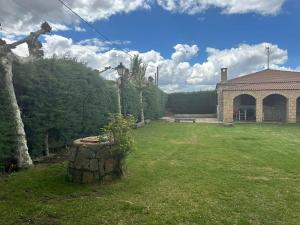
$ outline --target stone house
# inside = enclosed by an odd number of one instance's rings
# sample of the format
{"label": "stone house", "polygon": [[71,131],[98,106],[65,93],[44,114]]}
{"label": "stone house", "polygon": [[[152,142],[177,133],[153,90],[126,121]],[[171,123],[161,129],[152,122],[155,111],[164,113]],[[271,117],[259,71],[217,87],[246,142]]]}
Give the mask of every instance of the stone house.
{"label": "stone house", "polygon": [[295,72],[275,70],[269,69],[236,78],[235,79],[227,80],[227,68],[221,68],[221,82],[217,84],[218,104],[217,108],[218,116],[218,120],[229,123],[235,121],[253,121],[260,122],[269,121],[295,123],[300,123],[300,72]]}

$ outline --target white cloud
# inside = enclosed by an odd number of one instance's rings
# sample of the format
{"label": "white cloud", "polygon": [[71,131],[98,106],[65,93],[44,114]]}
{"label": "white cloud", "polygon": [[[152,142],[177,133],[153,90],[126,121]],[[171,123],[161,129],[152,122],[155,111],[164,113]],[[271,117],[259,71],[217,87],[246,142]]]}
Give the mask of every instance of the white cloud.
{"label": "white cloud", "polygon": [[[220,67],[229,67],[229,78],[232,78],[259,70],[264,69],[267,61],[266,57],[265,48],[268,44],[272,50],[271,60],[272,68],[289,69],[282,66],[288,60],[288,54],[286,50],[280,49],[277,45],[273,45],[269,43],[261,43],[254,45],[243,44],[235,48],[221,50],[213,48],[206,48],[208,56],[206,62],[191,64],[188,60],[197,53],[196,47],[185,45],[185,49],[194,49],[193,54],[186,54],[190,57],[179,57],[181,60],[176,57],[179,48],[174,47],[175,51],[170,58],[164,58],[159,52],[152,50],[146,52],[130,51],[129,54],[132,55],[139,54],[148,66],[147,72],[148,76],[154,76],[157,66],[159,66],[160,83],[160,87],[169,92],[180,91],[191,91],[211,89],[215,87],[215,85],[220,79]],[[107,66],[115,67],[122,61],[128,68],[130,65],[130,57],[125,53],[121,51],[113,49],[105,52],[101,51],[102,46],[98,45],[92,45],[91,40],[81,41],[81,43],[75,43],[70,39],[55,35],[46,35],[44,47],[46,57],[50,57],[54,54],[62,56],[63,55],[74,57],[81,61],[85,62],[92,68],[101,70]],[[114,79],[117,75],[115,71],[109,71],[102,74],[106,79]]]}
{"label": "white cloud", "polygon": [[[57,0],[49,1],[23,0],[0,0],[0,20],[7,33],[12,33],[16,35],[23,35],[28,33],[33,30],[38,28],[42,22],[47,21],[52,24],[54,30],[68,30],[69,25],[75,24],[75,29],[82,31],[82,29],[78,29],[78,25],[81,20],[69,11]],[[107,19],[113,15],[120,13],[128,13],[138,9],[149,9],[150,6],[147,0],[107,0],[103,1],[95,0],[64,0],[71,8],[85,19],[91,22],[99,20]]]}
{"label": "white cloud", "polygon": [[209,8],[216,7],[222,9],[222,12],[226,14],[234,14],[251,13],[255,13],[263,15],[275,15],[280,12],[281,9],[285,0],[157,0],[158,4],[165,9],[169,11],[176,12],[191,14],[195,14],[203,12]]}
{"label": "white cloud", "polygon": [[[223,13],[229,14],[254,13],[265,15],[276,15],[282,9],[283,3],[287,0],[155,0],[107,0],[103,1],[95,0],[64,0],[71,8],[85,19],[91,22],[107,19],[114,15],[122,13],[129,13],[141,9],[150,9],[152,5],[157,4],[165,9],[170,11],[191,14],[195,14],[203,12],[207,9],[213,7],[217,7],[221,9]],[[37,29],[44,20],[52,23],[54,30],[69,30],[71,25],[75,25],[75,30],[80,31],[84,30],[78,26],[81,20],[69,11],[57,0],[49,1],[23,0],[0,0],[0,20],[6,31],[5,34],[23,35],[28,33],[34,29]]]}
{"label": "white cloud", "polygon": [[170,58],[176,62],[182,62],[186,61],[190,59],[198,53],[199,49],[197,45],[193,45],[191,46],[184,44],[178,44],[174,47],[175,51]]}
{"label": "white cloud", "polygon": [[235,48],[220,50],[212,48],[207,48],[208,57],[206,62],[200,64],[198,63],[193,66],[194,70],[190,77],[188,78],[187,82],[191,84],[210,83],[219,81],[219,73],[221,67],[229,67],[229,78],[233,78],[239,75],[243,75],[249,73],[265,68],[266,62],[267,64],[267,59],[265,50],[266,46],[270,46],[272,50],[271,61],[272,67],[282,65],[286,62],[288,58],[288,54],[286,50],[280,49],[277,45],[273,45],[268,43],[262,43],[254,45],[243,44]]}
{"label": "white cloud", "polygon": [[80,32],[86,32],[86,29],[83,28],[79,26],[75,26],[74,29],[75,31]]}

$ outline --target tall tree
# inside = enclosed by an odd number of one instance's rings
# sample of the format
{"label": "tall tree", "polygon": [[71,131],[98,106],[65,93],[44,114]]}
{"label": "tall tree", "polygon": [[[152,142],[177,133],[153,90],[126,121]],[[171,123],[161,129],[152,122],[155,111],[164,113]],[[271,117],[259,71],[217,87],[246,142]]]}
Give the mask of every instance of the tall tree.
{"label": "tall tree", "polygon": [[[7,91],[8,95],[9,104],[11,105],[13,117],[15,124],[17,137],[16,144],[16,148],[18,164],[18,168],[26,168],[32,166],[32,161],[28,151],[26,136],[19,106],[18,105],[13,83],[13,61],[20,61],[33,60],[42,56],[43,56],[43,52],[41,49],[42,46],[40,41],[38,41],[38,37],[42,34],[50,32],[51,28],[48,23],[42,23],[41,29],[35,32],[31,32],[28,36],[22,39],[11,44],[7,44],[4,40],[0,39],[0,78],[4,80],[4,86]],[[11,50],[23,43],[27,43],[30,55],[28,59],[22,59],[14,54]]]}
{"label": "tall tree", "polygon": [[145,120],[144,115],[143,95],[144,90],[147,88],[147,80],[146,75],[147,65],[143,63],[142,59],[137,55],[135,55],[132,60],[131,65],[131,71],[132,81],[134,85],[138,92],[139,97],[140,117],[141,122],[144,123]]}

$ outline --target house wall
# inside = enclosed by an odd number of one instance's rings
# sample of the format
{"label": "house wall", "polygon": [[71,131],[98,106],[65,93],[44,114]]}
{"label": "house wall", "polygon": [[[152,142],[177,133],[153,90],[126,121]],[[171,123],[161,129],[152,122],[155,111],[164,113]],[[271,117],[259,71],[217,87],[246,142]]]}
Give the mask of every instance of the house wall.
{"label": "house wall", "polygon": [[223,93],[221,88],[219,88],[217,92],[218,98],[217,113],[217,117],[219,121],[223,121],[223,110],[224,112],[223,105]]}
{"label": "house wall", "polygon": [[296,123],[297,119],[297,100],[300,95],[300,90],[277,90],[271,91],[273,90],[263,91],[232,91],[222,90],[218,89],[218,98],[220,102],[218,103],[220,112],[219,113],[219,119],[224,122],[233,122],[233,106],[235,97],[243,94],[247,94],[253,96],[256,100],[256,122],[263,122],[263,99],[270,95],[274,94],[278,94],[286,97],[287,101],[287,110],[286,114],[288,123]]}

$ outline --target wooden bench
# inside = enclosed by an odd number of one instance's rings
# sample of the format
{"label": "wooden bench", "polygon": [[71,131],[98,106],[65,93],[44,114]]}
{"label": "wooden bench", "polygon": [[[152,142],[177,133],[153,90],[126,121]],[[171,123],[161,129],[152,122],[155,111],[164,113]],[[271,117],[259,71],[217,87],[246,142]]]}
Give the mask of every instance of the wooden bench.
{"label": "wooden bench", "polygon": [[194,118],[175,118],[175,122],[188,121],[192,121],[190,122],[196,123],[196,119]]}
{"label": "wooden bench", "polygon": [[174,115],[175,121],[176,122],[186,121],[190,121],[194,123],[196,122],[196,120],[197,116],[190,114],[176,114]]}

